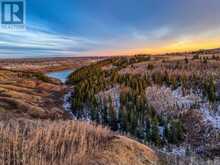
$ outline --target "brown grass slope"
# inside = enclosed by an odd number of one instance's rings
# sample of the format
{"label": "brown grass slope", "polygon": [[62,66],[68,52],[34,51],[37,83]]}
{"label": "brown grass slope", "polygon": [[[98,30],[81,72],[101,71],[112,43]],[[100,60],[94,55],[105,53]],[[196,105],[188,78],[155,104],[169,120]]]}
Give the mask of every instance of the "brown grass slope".
{"label": "brown grass slope", "polygon": [[[100,126],[77,121],[60,121],[57,119],[66,119],[68,118],[63,111],[62,104],[64,90],[65,87],[55,80],[49,78],[39,73],[35,73],[0,69],[0,165],[91,165],[103,164],[114,165],[144,165],[153,164],[157,161],[157,157],[153,151],[149,148],[125,137],[115,135],[109,130]],[[35,119],[51,119],[57,121],[39,120],[32,120]]]}
{"label": "brown grass slope", "polygon": [[0,69],[0,120],[4,120],[21,117],[30,119],[34,118],[43,119],[57,119],[66,118],[62,105],[63,100],[64,86],[61,85],[59,81],[49,78],[40,73],[25,72],[17,71],[13,71]]}
{"label": "brown grass slope", "polygon": [[45,121],[27,121],[29,120],[17,121],[13,120],[8,122],[0,122],[0,164],[3,165],[77,165],[131,165],[141,165],[156,164],[157,160],[157,157],[153,151],[147,147],[125,137],[117,136],[106,128],[83,122],[75,121],[59,121],[55,122]]}

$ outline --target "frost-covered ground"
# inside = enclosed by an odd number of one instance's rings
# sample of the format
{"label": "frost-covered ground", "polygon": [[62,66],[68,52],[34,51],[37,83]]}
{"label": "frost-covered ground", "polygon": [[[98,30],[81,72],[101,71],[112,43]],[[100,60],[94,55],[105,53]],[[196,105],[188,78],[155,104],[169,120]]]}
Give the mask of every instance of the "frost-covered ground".
{"label": "frost-covered ground", "polygon": [[[64,101],[63,105],[64,109],[68,114],[69,112],[70,117],[74,120],[77,120],[77,117],[73,114],[70,100],[72,96],[73,92],[73,90],[71,90],[65,94],[64,97]],[[89,122],[91,121],[88,109],[89,109],[88,107],[84,106],[84,115],[81,119],[81,120]]]}
{"label": "frost-covered ground", "polygon": [[180,146],[181,147],[173,146],[169,148],[164,148],[159,151],[162,151],[163,153],[170,154],[178,156],[186,156],[186,147]]}
{"label": "frost-covered ground", "polygon": [[[210,125],[215,128],[220,129],[220,105],[219,103],[217,111],[214,111],[213,108],[208,101],[204,100],[203,96],[201,91],[197,91],[189,90],[185,91],[180,87],[174,90],[173,90],[169,87],[164,86],[160,86],[154,85],[155,86],[151,86],[146,89],[146,95],[149,102],[159,113],[171,114],[175,113],[176,114],[192,109],[197,109],[200,114],[201,112],[204,122],[208,125]],[[121,91],[119,86],[116,86],[108,90],[98,93],[97,96],[101,99],[102,103],[105,99],[108,102],[109,97],[111,97],[112,103],[117,113],[118,114],[120,107],[120,91]]]}
{"label": "frost-covered ground", "polygon": [[64,99],[63,106],[65,111],[69,113],[72,118],[74,119],[75,117],[72,112],[71,110],[71,106],[70,99],[72,95],[72,91],[71,90],[64,95]]}
{"label": "frost-covered ground", "polygon": [[101,102],[104,102],[105,99],[107,102],[108,103],[109,96],[111,98],[112,102],[112,104],[114,108],[116,111],[117,116],[118,116],[120,107],[120,91],[121,91],[119,86],[116,86],[106,91],[100,92],[96,95],[100,98],[98,99],[101,99]]}
{"label": "frost-covered ground", "polygon": [[[213,113],[211,107],[212,106],[208,103],[205,103],[200,105],[200,109],[199,109],[200,111],[203,115],[204,120],[207,124],[211,124],[214,128],[220,129],[220,117],[218,113]],[[218,107],[219,109],[219,106]]]}
{"label": "frost-covered ground", "polygon": [[189,109],[196,104],[198,104],[201,100],[200,96],[196,95],[191,91],[187,92],[190,94],[184,95],[182,89],[180,88],[173,90],[171,88],[163,86],[155,86],[157,85],[149,87],[146,90],[146,95],[149,102],[159,113],[164,113],[162,112],[169,113],[177,113],[181,111],[182,110]]}
{"label": "frost-covered ground", "polygon": [[219,113],[220,109],[220,105],[218,105],[218,109],[216,113],[213,109],[213,108],[209,102],[203,99],[201,92],[196,92],[196,94],[191,90],[188,91],[184,93],[181,87],[177,88],[176,90],[172,90],[171,88],[163,86],[162,87],[158,86],[151,86],[146,89],[146,93],[149,103],[160,113],[178,113],[184,110],[188,110],[192,108],[197,108],[198,112],[202,114],[204,122],[205,122],[215,128],[220,129],[220,117]]}
{"label": "frost-covered ground", "polygon": [[164,86],[160,87],[161,86],[151,86],[146,89],[146,95],[149,102],[159,113],[165,112],[169,112],[177,110],[176,101],[175,97],[172,94],[172,90]]}
{"label": "frost-covered ground", "polygon": [[[180,87],[174,90],[170,88],[165,86],[160,86],[154,85],[147,88],[146,91],[146,95],[149,103],[154,107],[157,112],[165,114],[177,114],[188,111],[193,109],[199,113],[202,118],[197,119],[202,122],[201,130],[205,129],[210,128],[220,131],[220,103],[214,106],[210,103],[203,97],[202,92],[198,91],[189,90],[185,91]],[[105,105],[109,106],[109,98],[111,98],[112,104],[116,111],[117,117],[120,109],[120,94],[121,90],[120,86],[116,85],[110,89],[105,91],[100,92],[95,96],[100,99],[101,106]],[[177,156],[186,156],[186,148],[184,144],[181,146],[173,146],[168,149],[167,148],[163,151]],[[71,96],[71,91],[65,95],[64,100],[64,106],[66,111],[70,113],[74,117],[70,109],[69,99]],[[90,122],[91,120],[89,116],[89,107],[84,106],[86,115],[83,120]],[[160,136],[164,136],[164,127],[159,127]]]}
{"label": "frost-covered ground", "polygon": [[64,103],[63,104],[64,110],[68,112],[69,110],[70,112],[71,105],[69,100],[71,96],[72,92],[70,90],[68,93],[64,95]]}

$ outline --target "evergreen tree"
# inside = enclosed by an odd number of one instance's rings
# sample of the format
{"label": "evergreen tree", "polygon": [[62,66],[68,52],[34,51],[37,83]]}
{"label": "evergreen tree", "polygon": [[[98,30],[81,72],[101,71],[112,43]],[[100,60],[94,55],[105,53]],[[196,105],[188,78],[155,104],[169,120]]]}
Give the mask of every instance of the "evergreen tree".
{"label": "evergreen tree", "polygon": [[125,106],[122,106],[120,109],[119,113],[119,117],[120,129],[121,131],[126,132],[128,131],[128,127],[127,129],[128,125],[127,127],[128,123],[128,117]]}
{"label": "evergreen tree", "polygon": [[183,127],[180,121],[176,120],[172,120],[174,121],[171,121],[168,133],[168,142],[173,144],[177,144],[181,142],[184,138],[184,134]]}
{"label": "evergreen tree", "polygon": [[212,77],[207,80],[205,80],[204,85],[204,94],[207,95],[209,101],[214,102],[216,99],[216,88],[213,78]]}
{"label": "evergreen tree", "polygon": [[188,58],[186,56],[185,58],[185,63],[188,64],[189,62]]}
{"label": "evergreen tree", "polygon": [[216,99],[216,87],[213,79],[210,79],[209,82],[208,96],[209,100],[212,102],[214,102]]}
{"label": "evergreen tree", "polygon": [[160,146],[161,145],[161,141],[159,133],[159,130],[157,125],[153,123],[151,129],[151,134],[150,132],[151,136],[151,140],[155,145]]}
{"label": "evergreen tree", "polygon": [[159,132],[158,123],[158,119],[155,115],[152,119],[150,133],[150,138],[153,143],[158,146],[162,145],[161,144],[161,140]]}
{"label": "evergreen tree", "polygon": [[118,130],[117,120],[116,113],[114,107],[112,103],[112,100],[110,96],[109,99],[109,105],[110,105],[108,109],[108,115],[109,117],[108,118],[109,124],[112,130],[114,131]]}
{"label": "evergreen tree", "polygon": [[106,100],[104,100],[103,103],[102,107],[103,107],[101,111],[102,121],[103,124],[106,125],[108,124],[108,109]]}

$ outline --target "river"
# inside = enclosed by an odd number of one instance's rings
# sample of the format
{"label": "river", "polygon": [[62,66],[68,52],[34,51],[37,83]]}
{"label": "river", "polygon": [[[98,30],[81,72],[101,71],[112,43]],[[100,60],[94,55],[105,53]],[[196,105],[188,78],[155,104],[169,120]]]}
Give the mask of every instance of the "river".
{"label": "river", "polygon": [[[47,76],[50,77],[55,78],[61,80],[64,84],[70,74],[75,70],[73,69],[70,70],[66,70],[53,72],[48,73]],[[74,116],[71,111],[71,107],[70,100],[72,92],[72,90],[68,89],[70,90],[66,92],[66,95],[65,93],[63,100],[64,98],[63,106],[65,111],[69,113],[72,118],[74,119]]]}
{"label": "river", "polygon": [[46,75],[49,77],[55,78],[60,80],[64,83],[67,79],[68,77],[71,73],[72,71],[73,73],[74,69],[70,70],[58,71],[54,72],[50,72]]}

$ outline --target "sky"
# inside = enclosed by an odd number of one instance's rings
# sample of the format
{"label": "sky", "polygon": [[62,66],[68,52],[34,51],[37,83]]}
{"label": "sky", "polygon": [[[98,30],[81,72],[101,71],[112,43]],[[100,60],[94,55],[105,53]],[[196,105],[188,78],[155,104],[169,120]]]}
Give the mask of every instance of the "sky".
{"label": "sky", "polygon": [[200,49],[220,47],[220,0],[52,0],[26,0],[26,30],[22,31],[16,31],[0,29],[0,58],[46,57],[63,56],[92,56],[96,55],[100,56],[115,55],[129,55],[141,53],[160,53],[182,51],[187,51]]}

